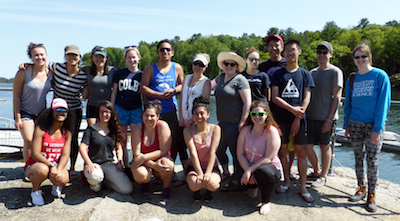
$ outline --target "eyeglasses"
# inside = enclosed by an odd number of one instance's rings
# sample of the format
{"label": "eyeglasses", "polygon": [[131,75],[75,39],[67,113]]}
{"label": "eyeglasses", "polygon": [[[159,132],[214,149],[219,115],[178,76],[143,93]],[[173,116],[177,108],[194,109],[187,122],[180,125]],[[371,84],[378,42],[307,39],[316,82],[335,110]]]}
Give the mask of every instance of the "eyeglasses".
{"label": "eyeglasses", "polygon": [[193,66],[197,66],[197,65],[203,68],[206,66],[201,62],[195,62],[194,61]]}
{"label": "eyeglasses", "polygon": [[237,64],[236,63],[232,63],[226,62],[224,61],[223,63],[226,67],[230,65],[231,67],[235,67]]}
{"label": "eyeglasses", "polygon": [[263,117],[265,113],[266,115],[266,112],[250,112],[251,116],[253,117],[260,116],[258,117]]}
{"label": "eyeglasses", "polygon": [[325,55],[329,53],[329,51],[317,51],[317,54],[324,54]]}
{"label": "eyeglasses", "polygon": [[65,114],[65,112],[66,114],[68,110],[65,108],[58,108],[54,109],[54,112],[59,113],[61,112]]}
{"label": "eyeglasses", "polygon": [[165,51],[170,52],[171,50],[171,48],[159,48],[158,51],[160,52],[164,52]]}
{"label": "eyeglasses", "polygon": [[250,57],[249,60],[251,62],[255,61],[256,62],[257,62],[261,59],[257,58],[254,58]]}
{"label": "eyeglasses", "polygon": [[367,55],[364,55],[360,56],[354,56],[354,59],[357,60],[361,58],[364,59],[368,57]]}

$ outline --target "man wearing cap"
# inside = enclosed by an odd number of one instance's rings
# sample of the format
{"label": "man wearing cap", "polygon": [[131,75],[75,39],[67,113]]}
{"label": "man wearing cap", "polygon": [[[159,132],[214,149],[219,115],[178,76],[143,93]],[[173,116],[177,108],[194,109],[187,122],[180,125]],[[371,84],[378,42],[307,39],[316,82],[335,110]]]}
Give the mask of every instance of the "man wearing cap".
{"label": "man wearing cap", "polygon": [[[338,113],[338,108],[341,96],[343,85],[343,75],[342,70],[330,63],[330,59],[333,54],[333,49],[331,43],[324,41],[319,43],[316,49],[316,55],[318,63],[318,66],[310,71],[316,87],[312,89],[312,98],[306,113],[307,115],[307,130],[308,134],[307,139],[308,143],[306,147],[307,156],[314,169],[314,175],[319,176],[319,178],[311,184],[316,187],[324,186],[327,181],[327,175],[331,161],[332,153],[330,146],[331,137],[335,129],[337,119],[339,118]],[[320,170],[317,156],[313,149],[314,144],[319,144],[321,149],[322,172]]]}
{"label": "man wearing cap", "polygon": [[298,168],[300,176],[300,193],[303,199],[307,202],[312,202],[314,199],[308,192],[306,188],[307,165],[306,158],[306,147],[307,141],[305,115],[304,115],[309,103],[311,95],[311,90],[314,86],[313,79],[309,72],[298,65],[298,59],[301,53],[300,43],[296,40],[290,40],[285,44],[284,54],[287,61],[286,67],[278,70],[274,74],[271,81],[272,89],[272,102],[276,103],[275,112],[275,119],[279,125],[282,132],[282,137],[281,148],[279,154],[285,174],[285,182],[276,190],[281,193],[285,193],[290,188],[290,171],[289,164],[287,160],[289,137],[293,135],[295,152],[297,156]]}
{"label": "man wearing cap", "polygon": [[171,147],[171,153],[174,160],[175,161],[178,151],[180,152],[180,161],[187,160],[182,158],[184,153],[182,134],[178,133],[179,129],[179,124],[176,112],[178,105],[175,94],[181,92],[183,79],[184,77],[182,68],[180,64],[171,61],[174,54],[172,42],[167,39],[164,39],[159,42],[157,46],[157,54],[159,58],[158,62],[148,66],[144,69],[141,81],[141,92],[149,101],[156,100],[160,100],[162,109],[160,116],[160,118],[166,121],[170,126],[173,138],[173,143]]}
{"label": "man wearing cap", "polygon": [[265,40],[268,46],[268,51],[270,55],[270,59],[267,60],[260,63],[258,69],[263,72],[267,73],[267,75],[271,78],[274,72],[279,69],[285,67],[287,63],[286,59],[280,54],[282,53],[284,46],[284,41],[279,35],[273,34],[267,36]]}

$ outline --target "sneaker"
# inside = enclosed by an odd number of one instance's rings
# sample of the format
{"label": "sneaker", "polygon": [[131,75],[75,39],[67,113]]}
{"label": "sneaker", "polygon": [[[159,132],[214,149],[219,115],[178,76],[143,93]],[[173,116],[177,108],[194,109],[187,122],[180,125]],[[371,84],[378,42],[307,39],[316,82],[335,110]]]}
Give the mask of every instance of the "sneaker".
{"label": "sneaker", "polygon": [[317,180],[312,183],[312,186],[317,188],[320,187],[324,186],[326,184],[327,180],[326,178],[321,177],[320,176]]}
{"label": "sneaker", "polygon": [[202,197],[200,193],[200,191],[197,191],[193,193],[193,200],[196,202],[200,202],[200,201]]}
{"label": "sneaker", "polygon": [[64,187],[53,185],[52,184],[52,189],[51,194],[55,197],[60,197],[62,193],[62,188]]}
{"label": "sneaker", "polygon": [[44,199],[42,195],[42,190],[37,190],[39,191],[31,192],[32,203],[35,205],[40,206],[45,204]]}
{"label": "sneaker", "polygon": [[204,201],[207,202],[211,201],[213,199],[212,192],[208,190],[207,190],[203,197]]}
{"label": "sneaker", "polygon": [[169,201],[171,198],[171,189],[168,187],[164,187],[162,193],[163,201]]}
{"label": "sneaker", "polygon": [[150,190],[150,183],[143,183],[141,186],[141,191],[143,195],[145,195],[149,194]]}
{"label": "sneaker", "polygon": [[356,194],[350,197],[349,196],[349,201],[355,202],[363,199],[366,197],[366,186],[359,186],[356,192]]}
{"label": "sneaker", "polygon": [[95,192],[99,192],[101,189],[101,183],[94,185],[89,185],[90,189]]}
{"label": "sneaker", "polygon": [[366,207],[367,211],[372,212],[376,212],[377,210],[377,206],[375,202],[375,193],[368,193],[368,195]]}

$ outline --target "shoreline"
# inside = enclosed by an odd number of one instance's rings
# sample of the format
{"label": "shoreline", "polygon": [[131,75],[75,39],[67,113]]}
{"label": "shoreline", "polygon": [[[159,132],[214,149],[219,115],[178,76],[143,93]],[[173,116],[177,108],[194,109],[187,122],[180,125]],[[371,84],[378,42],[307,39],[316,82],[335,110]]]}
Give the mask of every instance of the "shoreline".
{"label": "shoreline", "polygon": [[[342,219],[351,220],[400,220],[400,185],[384,180],[378,180],[377,201],[378,209],[377,213],[369,213],[364,209],[365,200],[357,203],[348,202],[348,197],[355,193],[356,188],[355,171],[349,168],[333,167],[336,177],[329,177],[326,186],[319,188],[307,188],[316,200],[312,203],[305,203],[298,194],[299,188],[299,180],[293,181],[290,189],[284,194],[271,193],[271,213],[266,216],[259,215],[257,205],[261,198],[252,199],[247,196],[247,192],[230,192],[226,193],[218,191],[214,193],[214,199],[208,203],[203,202],[195,203],[192,199],[192,193],[186,186],[172,187],[172,200],[166,203],[160,202],[162,185],[151,185],[152,193],[145,197],[140,193],[140,185],[133,183],[134,191],[129,195],[123,195],[116,193],[111,189],[104,189],[98,193],[92,192],[88,186],[83,186],[80,177],[64,187],[62,197],[57,200],[50,194],[51,184],[47,179],[42,185],[46,204],[42,206],[32,206],[30,196],[31,184],[22,181],[24,164],[17,158],[7,157],[0,160],[0,220],[7,220],[141,220],[263,220],[267,219],[276,220],[338,220]],[[182,166],[175,166],[178,177],[182,176]],[[76,167],[78,171],[83,167],[80,162]],[[307,180],[307,187],[313,181]]]}

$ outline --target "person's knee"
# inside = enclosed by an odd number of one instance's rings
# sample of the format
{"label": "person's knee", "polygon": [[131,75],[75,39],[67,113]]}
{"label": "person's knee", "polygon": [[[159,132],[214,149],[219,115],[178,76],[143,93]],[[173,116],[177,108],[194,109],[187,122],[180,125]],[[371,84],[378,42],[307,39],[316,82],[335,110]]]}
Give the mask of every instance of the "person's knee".
{"label": "person's knee", "polygon": [[128,183],[124,183],[124,185],[121,185],[118,190],[115,191],[121,194],[126,195],[127,195],[131,193],[133,191],[133,187],[131,183],[130,182]]}

